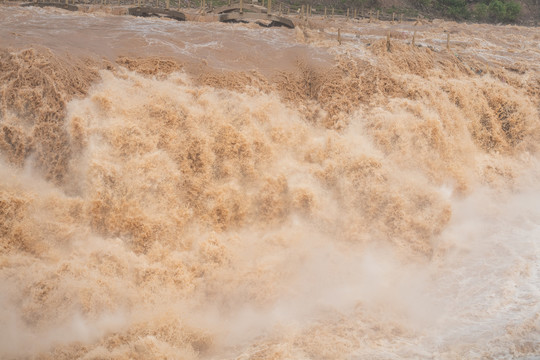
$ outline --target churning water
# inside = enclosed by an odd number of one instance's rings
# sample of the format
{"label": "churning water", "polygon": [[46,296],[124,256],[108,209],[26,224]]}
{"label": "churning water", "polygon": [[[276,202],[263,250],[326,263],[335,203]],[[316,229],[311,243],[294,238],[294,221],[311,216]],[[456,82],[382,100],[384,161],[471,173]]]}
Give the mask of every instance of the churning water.
{"label": "churning water", "polygon": [[[96,12],[81,13],[3,6],[0,15],[0,358],[84,359],[532,359],[540,357],[540,29],[436,22],[422,25],[313,20],[294,30],[238,25],[139,19]],[[451,51],[446,50],[446,31],[452,34]],[[337,28],[343,33],[343,44],[337,47]],[[408,44],[415,29],[417,46]]]}

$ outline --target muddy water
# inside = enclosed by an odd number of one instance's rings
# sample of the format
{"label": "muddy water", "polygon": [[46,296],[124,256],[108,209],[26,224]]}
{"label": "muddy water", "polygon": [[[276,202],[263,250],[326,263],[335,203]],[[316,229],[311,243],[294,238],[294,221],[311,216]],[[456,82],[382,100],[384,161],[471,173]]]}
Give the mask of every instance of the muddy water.
{"label": "muddy water", "polygon": [[[540,356],[540,207],[539,121],[540,93],[538,29],[445,23],[411,25],[316,20],[294,30],[213,23],[187,23],[106,15],[100,12],[77,14],[55,10],[0,7],[0,358],[55,359],[480,359],[533,359]],[[444,29],[452,33],[452,51],[446,50]],[[337,48],[335,35],[340,27],[344,43]],[[418,48],[408,44],[416,28]],[[384,39],[391,29],[391,45]]]}
{"label": "muddy water", "polygon": [[172,57],[191,64],[207,63],[218,70],[243,70],[272,71],[285,69],[295,65],[297,61],[307,59],[325,64],[332,59],[325,52],[294,42],[295,33],[285,29],[266,29],[256,25],[247,28],[217,23],[178,22],[174,20],[161,20],[111,15],[100,12],[78,13],[71,13],[58,9],[21,9],[14,7],[2,8],[2,32],[3,46],[26,46],[30,44],[40,45],[59,53],[81,56],[103,57],[113,61],[120,55],[137,57],[160,56]]}

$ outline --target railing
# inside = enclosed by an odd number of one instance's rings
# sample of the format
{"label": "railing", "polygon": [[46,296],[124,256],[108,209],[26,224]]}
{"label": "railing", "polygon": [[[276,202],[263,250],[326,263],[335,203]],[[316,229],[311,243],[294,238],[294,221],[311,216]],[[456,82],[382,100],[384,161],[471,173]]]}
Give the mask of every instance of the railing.
{"label": "railing", "polygon": [[[317,18],[322,17],[330,19],[334,18],[367,19],[389,21],[399,21],[414,20],[414,18],[404,12],[394,12],[387,10],[366,10],[362,8],[341,8],[305,5],[293,5],[271,0],[262,0],[253,4],[269,7],[271,12],[275,14],[286,15],[290,16],[295,15],[301,18]],[[26,2],[43,3],[81,5],[133,6],[147,6],[156,8],[171,9],[181,9],[186,8],[197,9],[201,9],[208,12],[215,8],[227,5],[232,5],[230,0],[41,0],[25,1],[17,0],[11,1],[3,0],[4,3],[9,2]],[[244,1],[247,4],[252,2]]]}

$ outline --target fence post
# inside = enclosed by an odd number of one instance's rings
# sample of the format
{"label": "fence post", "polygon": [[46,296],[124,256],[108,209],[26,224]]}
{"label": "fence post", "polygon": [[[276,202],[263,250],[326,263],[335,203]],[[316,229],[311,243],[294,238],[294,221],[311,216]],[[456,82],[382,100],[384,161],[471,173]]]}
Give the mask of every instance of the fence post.
{"label": "fence post", "polygon": [[450,34],[448,31],[447,36],[447,40],[446,47],[449,52],[450,48]]}
{"label": "fence post", "polygon": [[340,28],[338,28],[338,32],[337,36],[338,44],[341,45],[342,41],[341,42],[341,37]]}
{"label": "fence post", "polygon": [[412,46],[415,46],[415,41],[416,33],[416,29],[413,33],[412,42]]}

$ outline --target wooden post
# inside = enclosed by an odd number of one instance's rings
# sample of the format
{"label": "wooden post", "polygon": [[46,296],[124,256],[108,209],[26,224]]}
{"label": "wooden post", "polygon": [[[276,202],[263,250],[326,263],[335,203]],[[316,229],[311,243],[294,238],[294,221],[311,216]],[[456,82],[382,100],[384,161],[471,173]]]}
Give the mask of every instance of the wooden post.
{"label": "wooden post", "polygon": [[416,33],[416,29],[413,33],[412,42],[412,46],[415,46],[415,41]]}
{"label": "wooden post", "polygon": [[447,40],[446,47],[449,52],[450,48],[450,34],[448,31],[447,36]]}
{"label": "wooden post", "polygon": [[395,12],[393,12],[392,15],[392,24],[394,24],[395,18]]}
{"label": "wooden post", "polygon": [[349,16],[349,8],[347,8],[347,12],[346,17],[348,20]]}
{"label": "wooden post", "polygon": [[243,14],[243,0],[240,0],[240,14]]}
{"label": "wooden post", "polygon": [[327,8],[325,5],[324,12],[324,18],[327,18]]}
{"label": "wooden post", "polygon": [[377,13],[376,20],[379,21],[379,12],[381,11],[377,10]]}
{"label": "wooden post", "polygon": [[357,10],[355,7],[354,12],[354,19],[358,18],[357,17]]}
{"label": "wooden post", "polygon": [[272,7],[271,0],[268,0],[267,14],[271,14]]}
{"label": "wooden post", "polygon": [[403,17],[403,13],[400,14],[400,18],[399,22],[402,23]]}
{"label": "wooden post", "polygon": [[370,10],[369,13],[369,21],[371,24],[372,20],[372,10]]}
{"label": "wooden post", "polygon": [[337,37],[338,43],[340,46],[342,42],[341,39],[341,35],[340,30],[338,27],[338,32]]}
{"label": "wooden post", "polygon": [[304,5],[302,5],[301,8],[300,15],[300,19],[302,19],[304,11]]}
{"label": "wooden post", "polygon": [[334,7],[332,7],[332,19],[334,16]]}
{"label": "wooden post", "polygon": [[170,8],[170,0],[166,0],[166,9],[169,10]]}
{"label": "wooden post", "polygon": [[386,43],[387,51],[389,52],[391,47],[390,40],[390,31],[387,32]]}
{"label": "wooden post", "polygon": [[280,1],[279,6],[279,14],[281,17],[282,13],[282,4]]}

